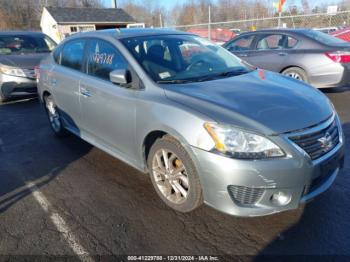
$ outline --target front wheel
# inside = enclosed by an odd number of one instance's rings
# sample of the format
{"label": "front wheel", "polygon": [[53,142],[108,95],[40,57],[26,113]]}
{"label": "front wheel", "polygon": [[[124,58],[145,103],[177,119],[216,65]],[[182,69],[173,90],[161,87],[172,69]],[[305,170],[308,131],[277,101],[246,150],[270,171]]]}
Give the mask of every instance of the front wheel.
{"label": "front wheel", "polygon": [[1,89],[0,92],[0,103],[1,103],[5,102],[9,99],[1,93]]}
{"label": "front wheel", "polygon": [[181,212],[189,212],[200,206],[203,202],[202,191],[198,175],[194,163],[186,150],[177,140],[170,136],[166,135],[155,142],[151,148],[148,158],[148,165],[152,182],[157,193],[164,202],[170,207]]}
{"label": "front wheel", "polygon": [[288,76],[297,80],[302,81],[308,83],[308,78],[306,72],[302,69],[298,67],[292,67],[288,68],[282,72],[283,75]]}
{"label": "front wheel", "polygon": [[55,134],[60,137],[65,136],[67,133],[63,125],[58,109],[51,95],[48,95],[44,97],[44,100],[46,112],[50,123],[50,125]]}

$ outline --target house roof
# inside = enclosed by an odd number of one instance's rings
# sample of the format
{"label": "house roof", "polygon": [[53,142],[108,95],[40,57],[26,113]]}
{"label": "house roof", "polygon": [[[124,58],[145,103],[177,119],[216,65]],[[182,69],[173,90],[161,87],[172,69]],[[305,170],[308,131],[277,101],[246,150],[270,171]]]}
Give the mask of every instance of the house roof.
{"label": "house roof", "polygon": [[47,10],[56,21],[58,23],[115,23],[128,22],[133,23],[137,21],[127,13],[121,8],[78,8],[56,7],[46,7]]}

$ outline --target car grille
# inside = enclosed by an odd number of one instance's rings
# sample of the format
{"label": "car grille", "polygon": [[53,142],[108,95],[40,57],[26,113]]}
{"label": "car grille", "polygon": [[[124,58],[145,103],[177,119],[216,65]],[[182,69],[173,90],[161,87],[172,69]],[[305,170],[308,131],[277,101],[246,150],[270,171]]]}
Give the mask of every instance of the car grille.
{"label": "car grille", "polygon": [[233,201],[238,204],[243,205],[254,205],[261,197],[264,192],[264,188],[257,188],[241,186],[230,185],[229,187],[228,185],[228,192]]}
{"label": "car grille", "polygon": [[35,70],[33,69],[22,69],[24,73],[27,78],[35,79],[36,78],[35,75]]}
{"label": "car grille", "polygon": [[306,152],[310,156],[312,160],[318,159],[329,152],[337,146],[339,142],[339,132],[338,127],[335,119],[329,126],[321,130],[314,132],[298,136],[289,137],[290,141],[291,140]]}

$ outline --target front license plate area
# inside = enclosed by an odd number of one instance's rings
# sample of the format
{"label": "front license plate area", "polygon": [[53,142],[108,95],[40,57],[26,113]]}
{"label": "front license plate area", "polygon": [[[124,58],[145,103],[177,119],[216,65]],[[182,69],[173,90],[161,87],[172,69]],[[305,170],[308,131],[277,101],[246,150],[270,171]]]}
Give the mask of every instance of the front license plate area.
{"label": "front license plate area", "polygon": [[337,154],[333,156],[327,160],[322,163],[321,163],[320,167],[320,171],[321,171],[320,177],[329,176],[338,168],[340,167],[340,161],[341,163],[340,155],[338,152]]}

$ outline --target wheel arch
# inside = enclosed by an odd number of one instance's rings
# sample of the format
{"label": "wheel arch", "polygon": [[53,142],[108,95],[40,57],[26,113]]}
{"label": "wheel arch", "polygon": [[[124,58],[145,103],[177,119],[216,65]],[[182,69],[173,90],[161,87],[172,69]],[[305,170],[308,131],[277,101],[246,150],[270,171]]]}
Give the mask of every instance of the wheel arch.
{"label": "wheel arch", "polygon": [[287,70],[287,69],[295,67],[300,69],[306,72],[307,74],[307,72],[302,66],[296,65],[291,65],[287,66],[283,68],[279,71],[279,73],[283,73],[283,71]]}
{"label": "wheel arch", "polygon": [[181,134],[169,127],[163,126],[163,127],[155,129],[148,131],[144,138],[142,142],[142,158],[144,165],[144,169],[146,172],[148,171],[147,160],[150,149],[157,139],[158,139],[166,135],[172,136],[175,139],[180,142],[182,146],[184,146],[190,155],[192,155],[189,144],[187,141]]}

